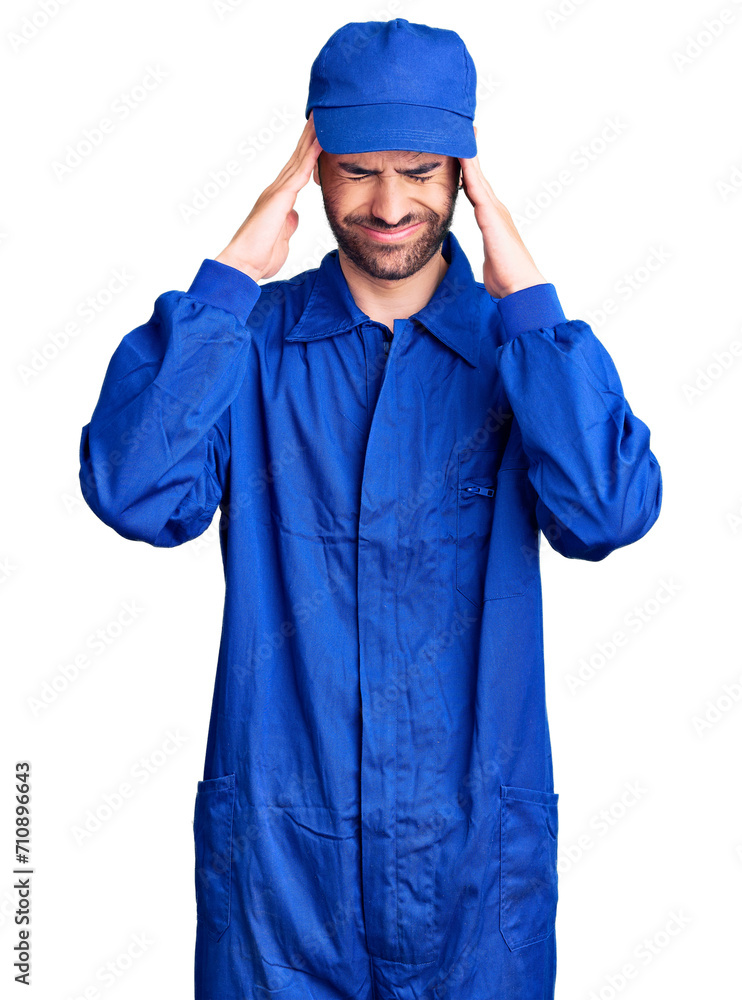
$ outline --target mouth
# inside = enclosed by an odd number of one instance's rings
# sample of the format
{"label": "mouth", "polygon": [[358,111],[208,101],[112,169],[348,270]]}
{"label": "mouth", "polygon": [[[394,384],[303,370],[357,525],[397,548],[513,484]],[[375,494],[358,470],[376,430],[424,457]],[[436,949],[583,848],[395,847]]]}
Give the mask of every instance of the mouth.
{"label": "mouth", "polygon": [[396,230],[391,230],[381,231],[365,226],[359,224],[361,229],[372,239],[384,243],[392,243],[402,241],[419,229],[425,223],[422,222]]}

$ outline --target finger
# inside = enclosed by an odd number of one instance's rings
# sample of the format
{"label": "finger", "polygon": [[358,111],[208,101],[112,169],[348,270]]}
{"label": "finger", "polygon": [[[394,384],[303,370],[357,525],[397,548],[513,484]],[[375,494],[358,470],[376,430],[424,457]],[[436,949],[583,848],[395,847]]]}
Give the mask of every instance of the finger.
{"label": "finger", "polygon": [[310,147],[311,154],[316,158],[322,150],[322,147],[316,133],[313,120],[313,110],[310,114],[311,127],[309,134],[312,141]]}
{"label": "finger", "polygon": [[479,200],[487,198],[496,203],[500,203],[492,187],[483,172],[477,156],[466,160],[462,160],[465,177],[465,182],[466,186],[471,188]]}
{"label": "finger", "polygon": [[312,174],[316,162],[322,149],[316,138],[302,151],[297,148],[296,155],[287,166],[285,175],[281,180],[280,186],[294,195],[307,184]]}
{"label": "finger", "polygon": [[462,173],[464,180],[464,191],[477,200],[482,200],[486,194],[486,190],[483,184],[483,175],[478,165],[476,156],[473,158],[461,158],[460,161],[462,165]]}
{"label": "finger", "polygon": [[306,172],[310,175],[319,156],[322,151],[322,148],[315,134],[310,142],[306,146],[301,154],[298,167],[299,171],[302,175]]}
{"label": "finger", "polygon": [[472,173],[476,173],[480,179],[484,179],[484,177],[479,160],[478,154],[470,158],[460,158],[463,168]]}
{"label": "finger", "polygon": [[295,148],[289,160],[286,165],[286,168],[302,161],[306,155],[308,151],[312,149],[316,140],[316,133],[314,129],[313,116],[312,110],[308,119],[304,126]]}
{"label": "finger", "polygon": [[314,141],[318,142],[319,141],[316,134],[316,130],[313,117],[313,109],[310,113],[305,129],[307,139],[311,145]]}
{"label": "finger", "polygon": [[298,147],[299,158],[302,162],[306,157],[310,158],[313,164],[322,148],[317,137],[314,125],[312,109],[308,119]]}
{"label": "finger", "polygon": [[296,147],[288,161],[281,170],[274,183],[279,188],[286,186],[295,192],[305,185],[308,179],[321,150],[319,142],[313,132],[313,124],[308,120],[303,130]]}

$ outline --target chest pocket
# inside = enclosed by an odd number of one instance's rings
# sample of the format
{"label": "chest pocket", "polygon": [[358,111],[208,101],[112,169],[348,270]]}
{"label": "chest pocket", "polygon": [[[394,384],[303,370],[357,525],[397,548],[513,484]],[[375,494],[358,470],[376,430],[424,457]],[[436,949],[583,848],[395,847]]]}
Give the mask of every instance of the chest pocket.
{"label": "chest pocket", "polygon": [[456,584],[458,591],[477,607],[482,607],[485,601],[521,596],[539,574],[539,531],[535,513],[536,493],[529,479],[523,456],[505,457],[502,466],[498,468],[501,452],[498,448],[476,452],[465,451],[459,454],[457,493],[457,527]]}
{"label": "chest pocket", "polygon": [[510,466],[506,459],[497,476],[494,514],[489,546],[484,593],[484,601],[515,597],[524,594],[539,574],[539,528],[535,512],[537,494],[528,477],[528,467]]}
{"label": "chest pocket", "polygon": [[479,608],[483,605],[484,583],[494,513],[498,459],[502,453],[498,448],[473,452],[466,450],[458,455],[457,502],[456,585],[459,592]]}

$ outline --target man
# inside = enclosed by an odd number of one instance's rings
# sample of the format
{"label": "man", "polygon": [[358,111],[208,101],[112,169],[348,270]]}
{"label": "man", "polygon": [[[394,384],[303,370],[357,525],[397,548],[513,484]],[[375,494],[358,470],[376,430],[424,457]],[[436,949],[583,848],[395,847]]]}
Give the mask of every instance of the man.
{"label": "man", "polygon": [[[631,412],[611,358],[585,322],[566,319],[552,284],[545,281],[477,163],[474,121],[476,73],[457,33],[397,20],[348,24],[333,34],[312,65],[305,127],[293,155],[220,255],[204,261],[188,291],[161,294],[149,321],[126,335],[115,351],[80,447],[81,483],[91,509],[124,537],[172,547],[201,535],[220,506],[220,539],[226,578],[225,609],[204,769],[194,810],[197,913],[195,978],[196,1000],[280,996],[284,1000],[545,1000],[555,993],[558,817],[545,701],[539,554],[540,532],[563,556],[596,561],[644,536],[660,514],[661,478],[646,425]],[[319,184],[338,248],[300,276],[258,284],[282,269],[298,219],[294,200],[311,177]],[[484,282],[477,282],[451,226],[459,176],[484,238]]]}

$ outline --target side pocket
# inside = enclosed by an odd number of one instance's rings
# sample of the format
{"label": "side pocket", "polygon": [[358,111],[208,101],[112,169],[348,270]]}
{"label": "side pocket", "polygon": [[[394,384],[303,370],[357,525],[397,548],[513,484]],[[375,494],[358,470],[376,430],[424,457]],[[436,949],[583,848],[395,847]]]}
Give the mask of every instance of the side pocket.
{"label": "side pocket", "polygon": [[558,829],[558,794],[542,790],[502,785],[501,789],[500,816],[501,837],[500,914],[500,929],[508,948],[512,951],[546,939],[554,931],[558,896],[557,855]]}
{"label": "side pocket", "polygon": [[196,795],[193,824],[195,855],[195,883],[198,920],[213,938],[219,939],[230,923],[233,812],[235,796],[235,773],[199,782]]}

